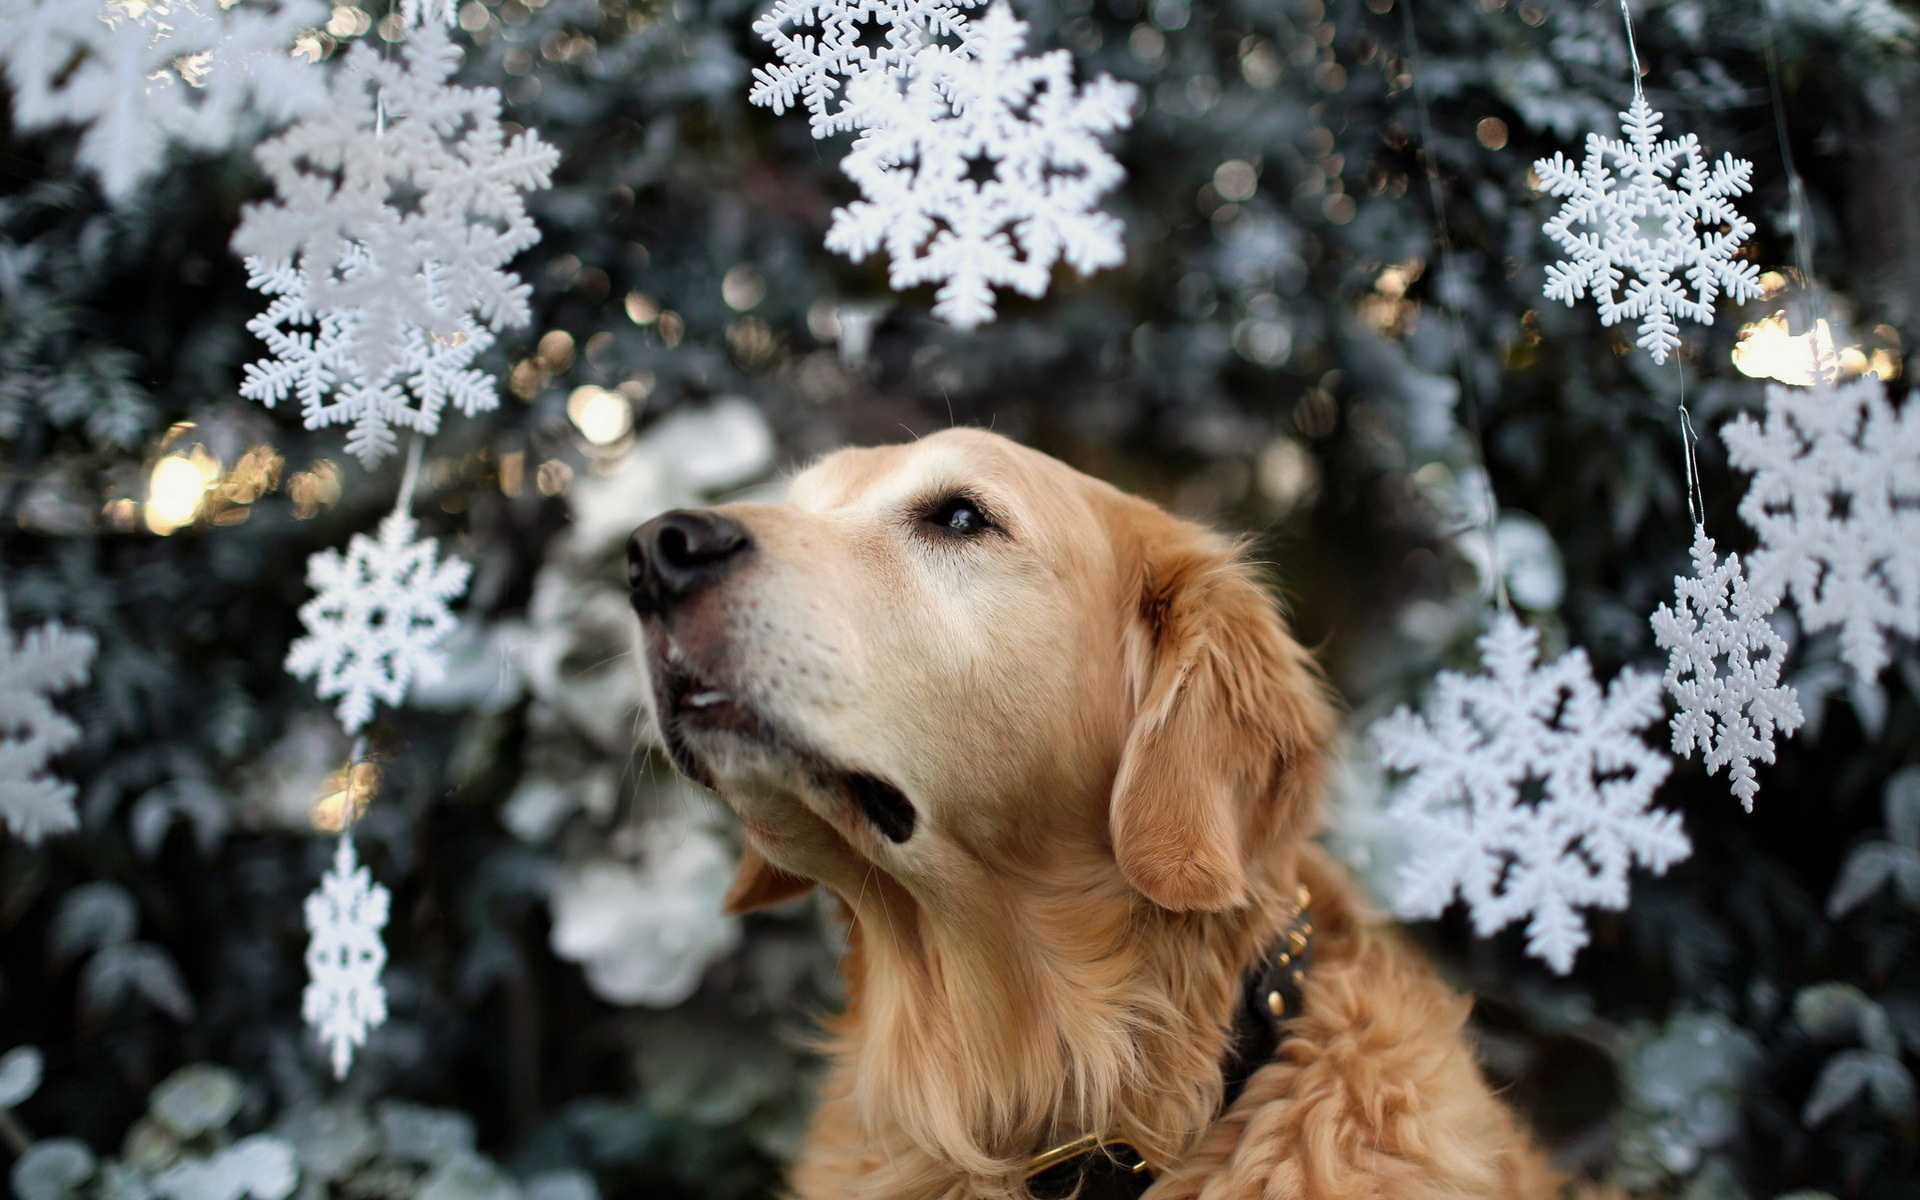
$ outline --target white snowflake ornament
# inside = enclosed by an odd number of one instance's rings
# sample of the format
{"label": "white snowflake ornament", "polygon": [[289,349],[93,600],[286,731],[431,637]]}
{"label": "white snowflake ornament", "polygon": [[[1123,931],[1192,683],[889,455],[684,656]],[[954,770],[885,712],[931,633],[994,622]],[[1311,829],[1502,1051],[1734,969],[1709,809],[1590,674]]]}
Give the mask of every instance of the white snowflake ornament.
{"label": "white snowflake ornament", "polygon": [[90,634],[73,632],[56,622],[47,622],[16,637],[7,620],[4,600],[0,598],[0,823],[21,840],[34,844],[48,835],[69,832],[78,827],[74,784],[47,775],[49,759],[71,748],[79,738],[80,728],[52,705],[49,697],[87,683],[98,644]]}
{"label": "white snowflake ornament", "polygon": [[258,147],[255,156],[276,187],[276,199],[248,206],[232,242],[236,250],[269,263],[292,263],[303,274],[306,307],[313,314],[358,313],[348,343],[362,379],[381,379],[405,359],[412,331],[443,339],[457,337],[476,320],[496,330],[528,323],[530,287],[504,266],[539,237],[521,193],[547,187],[558,152],[528,131],[508,139],[499,120],[502,98],[495,88],[460,88],[447,82],[462,57],[443,26],[430,22],[412,33],[393,62],[365,42],[355,45],[331,81],[328,105]]}
{"label": "white snowflake ornament", "polygon": [[356,332],[367,316],[361,308],[316,312],[309,308],[307,275],[287,263],[270,264],[249,257],[250,285],[274,299],[246,327],[265,344],[271,356],[246,365],[239,394],[271,406],[290,396],[298,397],[307,429],[343,424],[351,426],[345,447],[370,467],[396,448],[396,428],[410,428],[427,435],[437,431],[442,410],[449,402],[468,416],[498,408],[499,398],[494,378],[469,364],[495,341],[493,332],[463,315],[451,335],[432,335],[415,324],[403,328],[401,357],[382,371],[369,372],[354,353]]}
{"label": "white snowflake ornament", "polygon": [[340,697],[336,713],[349,733],[358,731],[372,716],[375,700],[398,706],[414,680],[438,681],[445,669],[439,645],[457,624],[447,605],[465,591],[471,566],[457,557],[436,562],[436,544],[430,539],[414,540],[416,522],[398,509],[382,521],[377,539],[355,533],[344,556],[331,548],[312,555],[308,564],[308,582],[318,593],[299,609],[307,634],[292,643],[285,663],[289,673],[317,679],[316,692],[323,698]]}
{"label": "white snowflake ornament", "polygon": [[1743,413],[1721,429],[1731,466],[1754,474],[1738,513],[1761,538],[1747,565],[1754,586],[1791,599],[1807,633],[1838,627],[1842,656],[1861,681],[1873,681],[1889,661],[1887,633],[1920,639],[1920,400],[1910,397],[1897,414],[1880,380],[1865,375],[1848,383],[1797,387],[1768,384],[1764,420]]}
{"label": "white snowflake ornament", "polygon": [[1122,169],[1100,144],[1101,136],[1128,126],[1136,88],[1104,76],[1076,89],[1070,54],[1062,49],[1031,58],[1022,54],[1027,27],[1001,0],[977,25],[969,54],[923,51],[904,76],[871,71],[852,82],[848,104],[864,130],[842,165],[863,197],[836,212],[825,245],[858,261],[884,247],[890,258],[890,284],[896,290],[938,281],[934,313],[961,328],[973,328],[994,317],[993,287],[1006,286],[1032,298],[1045,294],[1054,264],[1063,258],[1084,275],[1123,261],[1120,220],[1094,210],[1101,196],[1123,179]]}
{"label": "white snowflake ornament", "polygon": [[1528,951],[1564,975],[1589,937],[1579,907],[1625,908],[1628,898],[1627,870],[1635,863],[1659,874],[1692,852],[1677,814],[1649,808],[1653,793],[1671,770],[1671,761],[1641,740],[1641,731],[1662,715],[1657,676],[1625,669],[1601,692],[1583,649],[1576,648],[1549,663],[1537,664],[1539,633],[1503,611],[1479,640],[1485,673],[1439,672],[1423,717],[1404,707],[1373,725],[1370,735],[1383,766],[1407,775],[1386,806],[1414,850],[1399,872],[1396,912],[1412,919],[1438,916],[1457,894],[1467,903],[1480,937],[1527,917]]}
{"label": "white snowflake ornament", "polygon": [[780,62],[754,69],[749,101],[780,112],[803,105],[810,111],[813,136],[822,138],[856,127],[856,116],[840,94],[849,79],[871,72],[902,75],[921,50],[937,47],[967,47],[972,35],[963,9],[975,6],[980,0],[778,0],[754,22],[754,31],[770,44]]}
{"label": "white snowflake ornament", "polygon": [[1794,688],[1778,682],[1788,647],[1767,621],[1778,598],[1749,584],[1734,553],[1717,565],[1713,542],[1697,524],[1691,553],[1696,575],[1676,578],[1675,606],[1661,605],[1650,620],[1659,647],[1670,652],[1663,683],[1680,708],[1671,721],[1673,752],[1687,757],[1698,747],[1710,775],[1727,765],[1733,793],[1750,813],[1759,787],[1752,761],[1774,762],[1774,735],[1790,736],[1804,721]]}
{"label": "white snowflake ornament", "polygon": [[356,1047],[364,1044],[370,1032],[387,1020],[386,992],[379,979],[388,957],[381,935],[390,915],[390,892],[372,880],[370,870],[358,863],[350,834],[340,835],[333,864],[305,901],[305,918],[310,938],[305,956],[309,979],[303,994],[302,1017],[327,1047],[336,1079],[346,1076]]}
{"label": "white snowflake ornament", "polygon": [[329,7],[318,0],[222,3],[217,0],[9,0],[0,7],[0,54],[12,92],[12,118],[23,131],[66,125],[85,126],[75,157],[97,174],[106,197],[118,203],[134,196],[140,183],[160,169],[172,142],[208,151],[227,148],[262,121],[286,121],[315,108],[325,100],[324,73],[292,52],[296,37],[326,21]]}
{"label": "white snowflake ornament", "polygon": [[1617,141],[1589,132],[1585,159],[1577,166],[1560,153],[1533,164],[1543,192],[1567,201],[1543,228],[1569,259],[1548,265],[1545,297],[1571,305],[1591,291],[1604,326],[1626,318],[1640,318],[1637,342],[1660,364],[1679,343],[1677,317],[1711,324],[1715,300],[1723,292],[1736,304],[1759,296],[1759,269],[1752,263],[1734,261],[1733,254],[1755,229],[1733,206],[1730,198],[1751,190],[1752,164],[1728,154],[1710,169],[1702,159],[1695,135],[1660,141],[1662,115],[1637,94],[1622,119],[1625,138]]}

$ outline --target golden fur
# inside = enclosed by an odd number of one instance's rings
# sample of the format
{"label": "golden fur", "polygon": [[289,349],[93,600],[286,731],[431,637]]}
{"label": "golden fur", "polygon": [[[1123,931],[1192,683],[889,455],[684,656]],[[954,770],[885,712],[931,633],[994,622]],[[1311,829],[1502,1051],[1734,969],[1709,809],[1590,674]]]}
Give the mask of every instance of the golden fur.
{"label": "golden fur", "polygon": [[[1461,1034],[1468,1007],[1365,904],[1314,841],[1333,713],[1320,677],[1231,543],[1043,456],[982,431],[953,430],[909,445],[835,453],[795,479],[786,505],[722,506],[753,538],[751,556],[668,618],[643,622],[652,678],[689,671],[753,717],[744,731],[687,725],[657,683],[656,712],[679,765],[715,787],[742,816],[750,845],[727,904],[740,912],[826,885],[848,915],[847,1007],[829,1026],[830,1073],[790,1187],[799,1200],[948,1200],[1024,1196],[1019,1166],[1036,1152],[1089,1131],[1117,1129],[1156,1170],[1150,1200],[1526,1197],[1554,1195],[1560,1182],[1483,1080]],[[1219,1067],[1243,969],[1275,938],[1299,882],[1312,892],[1316,959],[1283,1047],[1223,1115]],[[856,770],[894,783],[919,814],[913,837],[897,844],[879,835],[837,780]],[[992,518],[992,534],[958,540],[928,526],[924,514],[944,496],[967,496]]]}

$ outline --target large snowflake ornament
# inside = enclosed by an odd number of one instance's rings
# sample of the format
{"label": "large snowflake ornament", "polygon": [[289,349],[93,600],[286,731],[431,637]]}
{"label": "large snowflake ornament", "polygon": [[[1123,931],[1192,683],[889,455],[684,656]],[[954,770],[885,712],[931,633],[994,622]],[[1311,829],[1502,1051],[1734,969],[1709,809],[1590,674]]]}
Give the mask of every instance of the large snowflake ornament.
{"label": "large snowflake ornament", "polygon": [[779,63],[755,68],[749,100],[779,112],[804,105],[810,113],[812,133],[818,138],[855,128],[858,119],[842,93],[847,80],[873,72],[901,76],[924,49],[967,47],[973,35],[962,9],[976,6],[980,0],[778,0],[754,22],[754,30],[773,47]]}
{"label": "large snowflake ornament", "polygon": [[468,416],[496,408],[499,400],[494,378],[469,364],[495,341],[492,331],[464,316],[450,335],[434,335],[416,325],[404,328],[401,356],[382,371],[370,372],[354,353],[356,331],[367,318],[363,309],[349,308],[315,313],[309,304],[307,274],[288,263],[271,264],[249,258],[250,284],[273,300],[246,325],[268,348],[271,356],[246,365],[239,394],[272,407],[281,400],[297,396],[307,428],[351,425],[345,448],[370,466],[396,448],[396,428],[410,428],[427,435],[437,431],[442,410],[450,403]]}
{"label": "large snowflake ornament", "polygon": [[504,267],[540,237],[524,205],[523,192],[547,187],[558,153],[530,131],[507,138],[499,119],[502,100],[497,88],[457,88],[447,82],[462,57],[443,26],[430,22],[412,33],[393,62],[365,43],[356,44],[331,82],[328,105],[260,146],[255,155],[275,186],[277,198],[247,207],[232,242],[237,250],[270,263],[290,262],[304,274],[307,308],[316,315],[351,310],[360,315],[348,340],[363,378],[380,379],[406,357],[408,337],[417,330],[441,339],[458,336],[475,319],[497,330],[529,321],[529,286]]}
{"label": "large snowflake ornament", "polygon": [[0,7],[0,55],[12,93],[12,117],[23,131],[69,124],[86,127],[77,147],[77,161],[97,174],[107,198],[121,202],[134,195],[140,182],[160,169],[172,142],[210,151],[228,147],[261,121],[287,121],[318,107],[325,100],[324,72],[293,54],[296,37],[326,21],[329,7],[318,0],[253,0],[224,4],[216,0],[9,0]]}
{"label": "large snowflake ornament", "polygon": [[1717,564],[1713,542],[1697,524],[1691,553],[1696,575],[1676,578],[1676,602],[1671,608],[1662,603],[1650,620],[1659,647],[1670,652],[1663,683],[1680,708],[1671,721],[1674,753],[1690,756],[1695,748],[1701,751],[1710,775],[1727,765],[1732,790],[1750,813],[1759,787],[1752,761],[1774,762],[1774,735],[1790,736],[1804,721],[1795,690],[1778,682],[1788,647],[1768,621],[1778,598],[1749,584],[1736,554]]}
{"label": "large snowflake ornament", "polygon": [[972,328],[994,317],[993,287],[1002,285],[1034,298],[1045,293],[1054,264],[1063,258],[1084,275],[1123,261],[1120,221],[1094,209],[1101,196],[1120,181],[1124,172],[1100,144],[1100,136],[1128,126],[1136,88],[1104,76],[1076,89],[1070,54],[1062,49],[1031,58],[1022,54],[1027,26],[1000,0],[976,26],[970,54],[924,50],[904,76],[872,71],[853,80],[848,103],[864,130],[842,165],[864,197],[835,212],[826,245],[858,261],[885,246],[895,290],[939,281],[934,312],[960,328]]}
{"label": "large snowflake ornament", "polygon": [[346,1076],[356,1047],[364,1044],[370,1031],[387,1021],[386,993],[379,979],[388,957],[381,935],[390,915],[390,892],[372,880],[370,869],[358,863],[350,834],[341,834],[332,865],[305,901],[305,920],[310,936],[305,958],[309,977],[302,999],[302,1018],[327,1047],[336,1078]]}
{"label": "large snowflake ornament", "polygon": [[432,539],[414,540],[416,522],[398,509],[382,521],[377,539],[355,533],[345,555],[326,549],[308,559],[308,582],[318,593],[299,609],[307,634],[291,644],[285,667],[296,676],[317,678],[316,691],[323,698],[340,697],[336,713],[348,732],[358,731],[371,717],[376,700],[398,706],[414,680],[437,681],[445,669],[438,647],[456,624],[447,604],[465,591],[471,568],[457,557],[439,561]]}
{"label": "large snowflake ornament", "polygon": [[1838,627],[1842,657],[1861,680],[1872,681],[1888,663],[1887,633],[1920,639],[1920,401],[1912,397],[1896,413],[1880,380],[1865,375],[1850,382],[1806,388],[1769,384],[1763,421],[1744,413],[1721,429],[1731,465],[1754,475],[1738,511],[1761,540],[1747,563],[1754,587],[1791,598],[1806,632]]}
{"label": "large snowflake ornament", "polygon": [[49,697],[86,683],[98,645],[90,634],[72,632],[56,622],[45,623],[16,637],[7,620],[4,600],[0,598],[0,824],[30,844],[52,834],[68,832],[78,827],[74,784],[47,775],[48,760],[72,747],[79,737],[79,726],[53,706]]}
{"label": "large snowflake ornament", "polygon": [[1710,324],[1715,300],[1723,292],[1736,303],[1759,296],[1759,270],[1753,263],[1734,261],[1734,253],[1755,228],[1731,203],[1731,197],[1751,191],[1752,164],[1728,154],[1710,168],[1702,159],[1695,135],[1660,141],[1662,115],[1637,95],[1621,118],[1625,137],[1617,141],[1589,132],[1585,158],[1578,166],[1560,153],[1533,164],[1543,191],[1567,201],[1543,228],[1569,257],[1547,267],[1546,296],[1570,305],[1591,291],[1604,326],[1626,318],[1640,318],[1637,342],[1660,364],[1679,343],[1677,317]]}
{"label": "large snowflake ornament", "polygon": [[1627,870],[1636,863],[1659,874],[1692,851],[1677,814],[1648,808],[1654,791],[1669,773],[1672,761],[1642,741],[1641,731],[1661,715],[1659,679],[1651,674],[1626,669],[1601,692],[1583,650],[1576,648],[1550,662],[1538,665],[1538,632],[1502,612],[1478,642],[1486,672],[1473,676],[1445,670],[1438,675],[1424,717],[1403,707],[1374,725],[1370,735],[1384,767],[1407,775],[1387,805],[1416,852],[1401,868],[1395,908],[1403,917],[1436,917],[1457,894],[1467,903],[1481,937],[1527,917],[1528,951],[1563,974],[1589,938],[1579,907],[1625,908],[1628,899]]}

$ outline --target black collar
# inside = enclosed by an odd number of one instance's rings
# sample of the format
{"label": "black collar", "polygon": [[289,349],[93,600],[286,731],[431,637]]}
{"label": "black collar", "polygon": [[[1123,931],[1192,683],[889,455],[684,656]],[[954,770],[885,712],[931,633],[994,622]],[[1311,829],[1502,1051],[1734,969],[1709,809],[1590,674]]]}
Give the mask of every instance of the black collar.
{"label": "black collar", "polygon": [[[1241,1002],[1235,1009],[1231,1040],[1221,1066],[1223,1086],[1222,1113],[1238,1098],[1252,1074],[1272,1059],[1284,1035],[1284,1026],[1302,1010],[1304,977],[1311,963],[1313,927],[1307,887],[1299,885],[1292,917],[1277,939],[1243,974]],[[1122,1137],[1090,1134],[1035,1156],[1027,1162],[1026,1183],[1033,1200],[1134,1200],[1155,1182],[1150,1166]]]}

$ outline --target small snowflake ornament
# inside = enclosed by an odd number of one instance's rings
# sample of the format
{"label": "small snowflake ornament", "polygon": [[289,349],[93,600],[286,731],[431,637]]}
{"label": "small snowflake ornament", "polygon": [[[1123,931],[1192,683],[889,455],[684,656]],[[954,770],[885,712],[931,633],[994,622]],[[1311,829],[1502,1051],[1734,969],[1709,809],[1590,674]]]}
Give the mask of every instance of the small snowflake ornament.
{"label": "small snowflake ornament", "polygon": [[56,622],[48,622],[16,637],[7,620],[4,599],[0,599],[0,825],[30,844],[50,835],[72,831],[78,826],[74,784],[50,777],[46,772],[50,758],[71,748],[79,738],[80,728],[51,704],[49,697],[87,683],[97,646],[91,634],[72,632]]}
{"label": "small snowflake ornament", "polygon": [[841,94],[847,80],[872,72],[901,76],[920,52],[933,47],[965,48],[973,35],[963,11],[980,0],[777,0],[754,24],[754,31],[772,46],[779,63],[754,69],[750,101],[778,112],[804,105],[810,113],[813,135],[821,138],[856,127],[856,117]]}
{"label": "small snowflake ornament", "polygon": [[1006,286],[1032,298],[1045,294],[1054,264],[1063,258],[1084,275],[1122,262],[1121,223],[1094,206],[1124,175],[1099,138],[1128,125],[1136,89],[1104,76],[1076,89],[1070,54],[1063,50],[1032,57],[1022,55],[1027,27],[1001,1],[976,25],[969,54],[923,50],[904,76],[872,71],[853,80],[847,104],[864,130],[842,165],[863,196],[835,213],[826,246],[858,261],[884,247],[890,258],[890,283],[896,290],[938,281],[934,312],[959,328],[974,328],[994,316],[993,287]]}
{"label": "small snowflake ornament", "polygon": [[1738,511],[1761,540],[1747,564],[1754,587],[1790,598],[1807,633],[1838,627],[1842,658],[1863,682],[1875,679],[1888,662],[1887,633],[1920,639],[1920,401],[1912,397],[1896,413],[1880,380],[1865,375],[1848,383],[1797,387],[1768,385],[1764,420],[1743,413],[1721,429],[1731,465],[1754,475]]}
{"label": "small snowflake ornament", "polygon": [[296,36],[325,22],[329,9],[319,0],[225,3],[214,0],[160,0],[154,4],[105,0],[10,0],[0,7],[0,55],[12,93],[12,117],[23,131],[66,125],[85,126],[75,157],[100,178],[103,193],[116,203],[133,197],[140,183],[162,167],[170,143],[213,151],[231,145],[262,121],[281,122],[317,108],[325,99],[324,73],[292,52]]}
{"label": "small snowflake ornament", "polygon": [[1778,599],[1749,585],[1736,554],[1716,565],[1714,543],[1697,524],[1692,552],[1695,577],[1677,577],[1675,606],[1660,605],[1650,621],[1658,645],[1670,655],[1663,683],[1680,708],[1671,721],[1673,752],[1687,757],[1698,747],[1710,775],[1727,765],[1733,792],[1750,813],[1758,787],[1753,761],[1774,762],[1774,735],[1790,736],[1804,721],[1794,689],[1779,682],[1787,645],[1767,621]]}
{"label": "small snowflake ornament", "polygon": [[354,353],[355,335],[367,314],[356,307],[317,313],[309,308],[307,274],[288,263],[269,264],[249,257],[250,285],[274,299],[246,325],[266,346],[271,356],[246,365],[239,394],[271,406],[290,396],[298,396],[307,429],[344,424],[350,426],[345,448],[370,467],[396,448],[396,428],[410,428],[429,435],[437,430],[441,411],[449,402],[469,416],[497,408],[500,399],[493,377],[470,366],[476,356],[494,344],[494,333],[465,316],[450,335],[440,336],[412,324],[402,331],[402,355],[381,372],[368,372]]}
{"label": "small snowflake ornament", "polygon": [[1661,116],[1638,94],[1621,117],[1626,137],[1620,141],[1589,133],[1585,159],[1577,166],[1560,153],[1533,164],[1544,192],[1567,201],[1543,228],[1569,257],[1547,267],[1546,297],[1569,305],[1591,291],[1604,326],[1626,318],[1640,318],[1638,342],[1660,364],[1680,342],[1676,317],[1711,323],[1715,299],[1723,292],[1736,303],[1759,296],[1759,272],[1755,264],[1735,261],[1732,255],[1755,229],[1731,204],[1731,197],[1751,191],[1752,164],[1728,154],[1710,169],[1702,159],[1695,135],[1660,141]]}
{"label": "small snowflake ornament", "polygon": [[328,1049],[336,1079],[346,1076],[356,1047],[364,1044],[370,1031],[387,1020],[386,994],[379,978],[388,957],[381,935],[390,914],[390,891],[373,882],[369,868],[358,864],[350,834],[341,834],[333,863],[305,902],[305,918],[310,937],[305,957],[309,980],[303,994],[302,1017]]}
{"label": "small snowflake ornament", "polygon": [[1563,975],[1589,938],[1579,907],[1625,908],[1628,898],[1627,871],[1636,863],[1658,874],[1691,853],[1677,814],[1648,808],[1654,791],[1671,770],[1671,761],[1643,741],[1640,732],[1661,715],[1658,678],[1626,669],[1601,692],[1581,648],[1539,665],[1537,632],[1502,612],[1478,642],[1486,671],[1473,677],[1447,670],[1438,675],[1424,716],[1403,707],[1374,725],[1370,735],[1383,766],[1407,776],[1388,802],[1387,815],[1399,823],[1415,853],[1401,868],[1395,908],[1404,917],[1436,917],[1457,894],[1466,902],[1481,937],[1527,917],[1528,951]]}
{"label": "small snowflake ornament", "polygon": [[348,732],[357,732],[372,716],[375,700],[398,706],[414,680],[437,681],[445,668],[438,646],[457,624],[447,605],[465,591],[471,566],[455,557],[438,562],[432,539],[414,540],[416,523],[399,509],[382,521],[377,539],[355,533],[345,555],[324,549],[309,559],[308,582],[318,593],[299,609],[307,634],[292,643],[285,665],[294,676],[316,678],[316,691],[322,698],[341,697],[336,713]]}
{"label": "small snowflake ornament", "polygon": [[460,88],[447,83],[461,56],[443,26],[430,22],[410,35],[394,62],[366,43],[356,44],[332,79],[328,105],[260,146],[255,156],[276,187],[276,199],[248,206],[232,241],[236,250],[269,263],[291,263],[303,274],[305,307],[312,314],[357,313],[348,343],[361,379],[381,379],[407,358],[408,338],[417,330],[442,340],[459,336],[477,320],[496,330],[528,323],[530,287],[504,266],[539,238],[522,193],[548,186],[558,153],[529,131],[508,138],[499,120],[502,98],[495,88]]}

